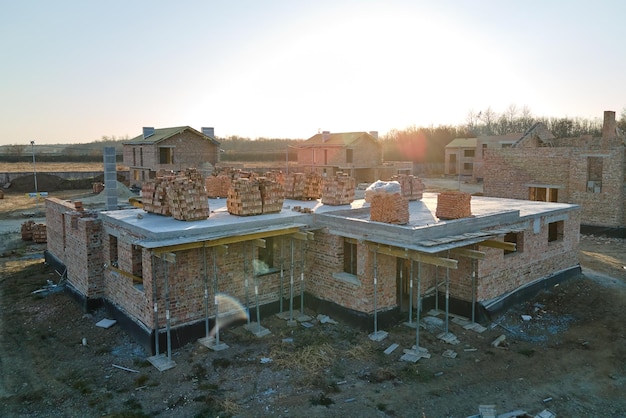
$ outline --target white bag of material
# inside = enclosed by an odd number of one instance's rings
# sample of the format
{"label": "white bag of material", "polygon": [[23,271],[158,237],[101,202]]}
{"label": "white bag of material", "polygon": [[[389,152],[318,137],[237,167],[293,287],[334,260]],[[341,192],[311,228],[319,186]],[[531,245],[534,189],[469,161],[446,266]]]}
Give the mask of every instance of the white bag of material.
{"label": "white bag of material", "polygon": [[399,181],[384,181],[378,180],[366,188],[365,193],[365,201],[370,202],[373,195],[377,193],[383,193],[390,194],[401,193],[401,187]]}

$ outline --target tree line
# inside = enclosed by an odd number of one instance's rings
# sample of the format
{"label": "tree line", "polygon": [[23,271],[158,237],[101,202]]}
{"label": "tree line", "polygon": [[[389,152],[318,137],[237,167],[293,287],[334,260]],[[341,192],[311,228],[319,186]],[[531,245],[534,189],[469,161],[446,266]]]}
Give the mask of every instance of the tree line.
{"label": "tree line", "polygon": [[[527,106],[519,108],[515,105],[511,105],[499,114],[490,107],[480,111],[469,111],[464,123],[457,125],[445,125],[425,127],[412,126],[402,129],[394,129],[379,138],[383,151],[383,159],[387,161],[412,161],[416,163],[443,163],[445,146],[455,138],[502,135],[514,133],[522,134],[538,122],[544,123],[556,138],[576,137],[584,135],[601,136],[603,121],[599,118],[593,119],[560,117],[535,117]],[[296,161],[297,155],[295,147],[302,143],[304,139],[282,139],[261,137],[254,139],[234,135],[224,138],[216,137],[220,144],[221,151],[220,159],[225,162],[247,162]],[[102,161],[102,149],[106,146],[116,147],[119,162],[121,160],[122,144],[129,139],[103,136],[100,140],[84,144],[53,145],[37,146],[37,160],[42,161]],[[16,144],[0,146],[0,161],[9,162],[27,161],[32,157],[30,145]],[[621,112],[617,122],[618,128],[626,132],[626,106]]]}

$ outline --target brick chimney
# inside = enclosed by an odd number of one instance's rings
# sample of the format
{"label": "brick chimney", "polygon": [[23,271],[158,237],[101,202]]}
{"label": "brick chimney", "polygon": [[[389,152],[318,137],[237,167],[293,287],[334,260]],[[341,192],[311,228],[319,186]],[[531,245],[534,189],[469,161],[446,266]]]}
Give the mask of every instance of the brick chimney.
{"label": "brick chimney", "polygon": [[322,134],[322,141],[325,142],[329,139],[330,139],[330,131],[323,131]]}
{"label": "brick chimney", "polygon": [[155,129],[154,127],[143,127],[143,138],[146,139],[151,136],[154,135]]}
{"label": "brick chimney", "polygon": [[604,119],[602,133],[602,138],[611,138],[616,137],[616,130],[617,126],[616,121],[616,115],[615,111],[604,111]]}

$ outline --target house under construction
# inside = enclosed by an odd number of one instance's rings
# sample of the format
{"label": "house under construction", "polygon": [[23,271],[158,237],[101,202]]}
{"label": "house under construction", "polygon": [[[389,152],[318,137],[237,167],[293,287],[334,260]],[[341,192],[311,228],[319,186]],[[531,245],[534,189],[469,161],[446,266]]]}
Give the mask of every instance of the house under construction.
{"label": "house under construction", "polygon": [[228,207],[229,198],[207,198],[209,212],[199,220],[183,221],[135,207],[96,213],[83,210],[74,203],[53,198],[46,199],[46,216],[48,239],[47,262],[63,265],[68,285],[88,309],[105,304],[120,323],[128,329],[147,350],[158,354],[159,348],[207,337],[219,315],[219,295],[237,300],[249,311],[252,331],[261,334],[264,315],[282,312],[291,321],[306,308],[362,324],[377,333],[378,327],[434,307],[466,316],[477,322],[528,292],[580,273],[577,252],[580,222],[580,207],[574,204],[526,201],[448,193],[424,193],[413,199],[398,199],[403,216],[400,222],[379,219],[393,209],[377,199],[356,199],[347,204],[327,205],[320,199],[302,201],[285,199],[277,210],[252,216],[233,215]]}

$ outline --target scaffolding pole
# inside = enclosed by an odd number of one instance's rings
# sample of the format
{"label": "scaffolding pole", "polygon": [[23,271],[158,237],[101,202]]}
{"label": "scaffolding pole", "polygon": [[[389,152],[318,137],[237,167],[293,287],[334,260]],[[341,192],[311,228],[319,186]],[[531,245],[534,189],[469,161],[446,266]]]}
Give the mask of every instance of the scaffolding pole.
{"label": "scaffolding pole", "polygon": [[472,323],[475,323],[475,313],[476,293],[477,270],[477,260],[473,259],[472,260],[472,306],[471,319]]}
{"label": "scaffolding pole", "polygon": [[[449,331],[449,269],[450,268],[446,267],[446,284],[445,305],[445,329],[446,335]],[[449,250],[448,252],[448,259],[449,257]]]}
{"label": "scaffolding pole", "polygon": [[300,287],[301,285],[300,294],[301,298],[300,303],[300,315],[304,315],[304,250],[305,242],[307,241],[302,240],[301,243],[300,248],[301,252],[300,257],[301,255],[301,262]]}
{"label": "scaffolding pole", "polygon": [[165,267],[165,274],[164,285],[165,297],[166,319],[166,324],[167,346],[167,357],[170,362],[171,360],[171,333],[170,310],[170,296],[169,292],[168,271],[169,270],[168,266],[168,262],[164,259]]}
{"label": "scaffolding pole", "polygon": [[294,320],[293,315],[293,298],[294,276],[294,242],[293,238],[290,238],[290,294],[290,311],[289,320],[292,324]]}
{"label": "scaffolding pole", "polygon": [[378,332],[377,315],[377,278],[378,266],[377,257],[377,253],[375,250],[374,255],[374,279],[373,277],[374,283],[374,332],[375,336]]}
{"label": "scaffolding pole", "polygon": [[[158,308],[158,302],[157,285],[157,281],[153,279],[152,285],[153,283],[153,289],[154,311],[154,317],[155,339],[155,355],[158,356],[159,354],[159,331]],[[154,255],[152,255],[152,265],[154,265]]]}
{"label": "scaffolding pole", "polygon": [[218,317],[219,319],[219,307],[217,295],[218,293],[218,286],[217,263],[217,247],[214,247],[213,252],[213,290],[214,294],[215,316],[215,342],[216,346],[220,346],[220,331]]}
{"label": "scaffolding pole", "polygon": [[245,295],[245,299],[247,319],[247,325],[250,325],[250,321],[249,296],[249,288],[248,267],[246,247],[246,245],[244,242],[244,250],[243,248],[244,256],[244,281]]}
{"label": "scaffolding pole", "polygon": [[[409,310],[408,308],[409,314],[408,313],[409,319],[409,324],[412,324],[412,310],[413,288],[413,260],[410,260],[410,272],[409,285],[410,283],[409,290]],[[402,275],[403,267],[401,270],[401,283],[402,281]],[[403,263],[402,268],[404,265],[404,260]]]}
{"label": "scaffolding pole", "polygon": [[283,294],[284,272],[284,249],[283,247],[284,243],[284,239],[282,235],[280,238],[280,281],[279,298],[280,296],[279,303],[279,312],[282,313],[283,311],[283,298],[284,298]]}
{"label": "scaffolding pole", "polygon": [[210,334],[209,323],[209,310],[208,306],[209,302],[208,289],[208,281],[206,253],[206,244],[203,247],[203,263],[204,267],[203,271],[204,279],[204,298],[205,320],[205,338],[209,338]]}
{"label": "scaffolding pole", "polygon": [[[420,325],[420,314],[422,305],[421,300],[422,302],[421,293],[421,264],[422,263],[418,262],[417,269],[417,298],[416,303],[417,307],[416,312],[416,349],[419,349],[419,345],[420,333],[419,329]],[[411,270],[413,267],[413,261],[411,261]]]}

